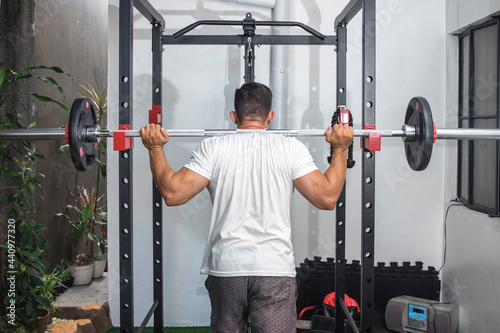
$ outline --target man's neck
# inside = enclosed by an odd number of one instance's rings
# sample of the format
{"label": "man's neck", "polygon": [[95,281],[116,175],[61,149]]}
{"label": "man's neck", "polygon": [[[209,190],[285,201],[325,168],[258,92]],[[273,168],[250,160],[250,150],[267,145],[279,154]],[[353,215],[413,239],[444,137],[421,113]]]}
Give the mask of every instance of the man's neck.
{"label": "man's neck", "polygon": [[267,122],[264,123],[259,121],[248,121],[238,124],[237,128],[240,129],[267,129]]}

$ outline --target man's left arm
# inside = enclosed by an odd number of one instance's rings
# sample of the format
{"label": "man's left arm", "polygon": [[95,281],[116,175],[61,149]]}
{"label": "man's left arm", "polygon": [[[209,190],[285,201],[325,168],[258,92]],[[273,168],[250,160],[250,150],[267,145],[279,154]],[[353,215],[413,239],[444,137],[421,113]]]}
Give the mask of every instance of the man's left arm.
{"label": "man's left arm", "polygon": [[183,168],[176,172],[171,168],[166,159],[162,146],[168,142],[168,133],[158,125],[149,125],[141,128],[141,134],[145,147],[149,150],[150,160],[150,165],[154,181],[160,193],[168,206],[174,206],[184,204],[205,188],[210,183],[208,179],[189,169]]}

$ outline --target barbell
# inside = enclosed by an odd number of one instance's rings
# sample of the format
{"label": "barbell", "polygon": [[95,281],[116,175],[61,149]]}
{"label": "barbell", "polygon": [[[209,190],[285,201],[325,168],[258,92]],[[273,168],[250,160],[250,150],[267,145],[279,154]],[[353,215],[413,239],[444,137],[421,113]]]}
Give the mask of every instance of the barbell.
{"label": "barbell", "polygon": [[[436,128],[433,121],[431,109],[426,99],[422,97],[415,97],[410,100],[406,111],[404,124],[400,130],[354,129],[354,136],[366,138],[395,137],[401,137],[404,143],[405,153],[408,164],[414,171],[423,171],[428,165],[431,158],[433,145],[437,139],[474,140],[500,140],[500,129],[458,129]],[[72,105],[68,124],[65,129],[60,128],[34,129],[8,129],[0,130],[0,140],[51,140],[66,139],[69,145],[71,157],[74,165],[79,171],[87,171],[91,170],[95,161],[99,139],[105,137],[112,137],[117,133],[129,137],[141,137],[140,130],[117,130],[101,129],[97,123],[94,107],[89,98],[83,97],[75,100]],[[222,129],[166,129],[170,137],[209,137],[251,132],[254,130]],[[317,137],[324,136],[326,130],[320,129],[270,129],[268,130],[255,130],[255,132],[264,132],[268,134],[277,134],[298,137]]]}

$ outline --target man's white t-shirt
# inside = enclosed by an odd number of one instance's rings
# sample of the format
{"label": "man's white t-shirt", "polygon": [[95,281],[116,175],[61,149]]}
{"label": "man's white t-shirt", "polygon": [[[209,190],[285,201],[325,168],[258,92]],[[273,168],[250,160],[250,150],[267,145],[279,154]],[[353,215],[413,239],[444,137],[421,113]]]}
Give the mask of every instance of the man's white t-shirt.
{"label": "man's white t-shirt", "polygon": [[276,134],[265,134],[252,130],[247,133],[208,138],[202,141],[185,167],[210,180],[208,187],[213,205],[210,227],[202,266],[201,273],[222,277],[229,276],[295,276],[295,267],[291,237],[290,206],[294,180],[317,169],[309,152],[303,143],[294,138]]}

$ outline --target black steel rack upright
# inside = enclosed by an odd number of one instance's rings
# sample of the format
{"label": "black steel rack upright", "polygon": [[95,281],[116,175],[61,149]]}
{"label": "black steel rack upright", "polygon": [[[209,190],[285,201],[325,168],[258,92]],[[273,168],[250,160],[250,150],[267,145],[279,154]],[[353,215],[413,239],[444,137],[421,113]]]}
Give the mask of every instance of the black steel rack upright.
{"label": "black steel rack upright", "polygon": [[[345,315],[342,307],[336,306],[344,299],[345,287],[345,268],[346,264],[345,251],[345,236],[346,214],[346,182],[337,203],[336,212],[336,230],[335,267],[335,319],[335,332],[344,332],[344,321]],[[346,25],[336,25],[337,45],[337,105],[346,105],[346,83],[347,33]]]}
{"label": "black steel rack upright", "polygon": [[[134,6],[152,25],[152,44],[153,62],[152,85],[152,100],[154,105],[162,106],[162,45],[236,45],[245,47],[245,81],[254,81],[254,61],[255,45],[335,45],[337,52],[337,104],[346,104],[346,80],[347,24],[362,9],[363,17],[363,125],[375,125],[375,0],[352,0],[335,20],[337,36],[325,36],[308,26],[297,22],[255,21],[249,13],[243,21],[199,21],[172,35],[161,35],[165,28],[165,21],[147,0],[120,0],[119,17],[119,125],[132,125],[133,93],[133,17]],[[128,149],[119,154],[119,221],[120,329],[121,333],[132,333],[134,329],[133,226],[132,150]],[[361,332],[366,333],[373,332],[374,294],[374,227],[375,165],[374,153],[364,149],[363,163],[362,216],[363,221],[362,234]],[[161,195],[153,185],[153,289],[154,301],[137,332],[142,332],[154,312],[154,332],[163,332],[162,214]],[[343,300],[345,284],[345,186],[337,205],[336,226],[336,304]],[[244,34],[234,36],[224,35],[188,35],[187,32],[201,25],[242,25]],[[296,26],[305,30],[310,35],[256,35],[255,31],[257,26]],[[345,318],[341,305],[336,307],[336,318]],[[336,332],[344,332],[343,320],[337,320]]]}
{"label": "black steel rack upright", "polygon": [[[132,201],[133,197],[132,178],[133,174],[132,163],[132,150],[122,151],[119,157],[119,221],[120,233],[119,237],[120,263],[119,267],[120,273],[120,328],[123,333],[133,332],[134,304],[133,295],[133,232],[132,228],[133,224],[133,206]],[[133,58],[133,1],[120,0],[119,17],[120,27],[119,40],[119,74],[120,78],[119,85],[119,124],[127,125],[132,123],[132,114],[131,110],[132,106]]]}
{"label": "black steel rack upright", "polygon": [[[361,300],[360,304],[361,314],[361,332],[366,333],[374,332],[374,274],[375,194],[375,153],[363,147],[362,166],[362,221],[361,236],[362,240],[361,259]],[[340,44],[340,31],[343,39],[347,32],[346,27],[349,22],[358,12],[362,11],[362,51],[363,113],[362,127],[375,126],[375,93],[376,79],[375,75],[376,65],[376,47],[375,43],[376,31],[376,13],[375,0],[351,0],[335,21]],[[345,63],[341,63],[342,68],[337,69],[338,83],[345,83],[346,69]],[[338,47],[338,62],[346,57],[346,48]],[[337,89],[344,89],[345,93],[344,85],[342,85]],[[335,280],[339,283],[338,275]]]}
{"label": "black steel rack upright", "polygon": [[[162,46],[161,41],[162,33],[165,28],[165,22],[163,18],[147,0],[120,0],[119,9],[119,124],[131,126],[133,119],[133,22],[134,6],[152,25],[152,52],[153,62],[152,85],[153,89],[152,96],[153,104],[161,106],[162,57]],[[133,251],[133,177],[133,159],[132,148],[119,153],[119,240],[120,302],[120,332],[125,333],[134,333],[134,302]],[[163,332],[163,289],[162,266],[162,201],[158,190],[153,185],[153,275],[154,301],[139,330],[142,331],[154,311],[155,317],[155,333]]]}

